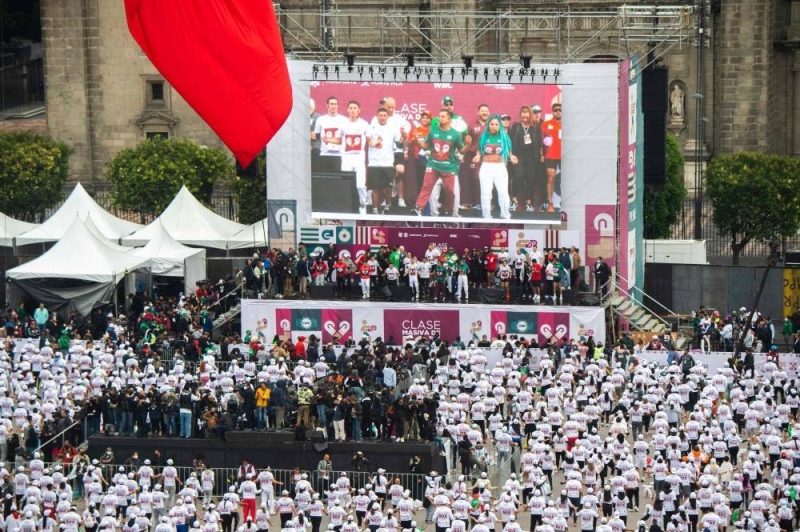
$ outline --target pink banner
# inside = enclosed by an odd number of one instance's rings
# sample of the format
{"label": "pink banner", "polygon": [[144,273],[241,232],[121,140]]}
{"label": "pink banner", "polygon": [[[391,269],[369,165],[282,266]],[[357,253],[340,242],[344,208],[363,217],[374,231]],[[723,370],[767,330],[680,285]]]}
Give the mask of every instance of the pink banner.
{"label": "pink banner", "polygon": [[[444,253],[451,246],[457,254],[462,255],[464,248],[479,249],[492,245],[495,240],[502,241],[502,235],[495,235],[496,230],[482,229],[437,229],[415,228],[387,228],[387,233],[389,237],[389,245],[394,246],[403,245],[406,251],[411,251],[416,257],[422,257],[431,242]],[[504,240],[507,242],[507,233]]]}
{"label": "pink banner", "polygon": [[333,341],[336,337],[342,343],[353,337],[353,332],[352,328],[353,316],[352,310],[346,309],[321,309],[322,329],[322,341],[325,343]]}
{"label": "pink banner", "polygon": [[560,340],[569,338],[569,332],[570,314],[558,312],[540,312],[538,315],[538,324],[539,342],[543,342],[548,339],[554,336]]}
{"label": "pink banner", "polygon": [[597,257],[602,257],[613,270],[615,264],[616,246],[615,234],[616,230],[616,205],[586,205],[585,210],[585,231],[586,251],[585,256],[587,265],[592,265]]}
{"label": "pink banner", "polygon": [[388,342],[391,337],[397,343],[408,337],[432,337],[438,333],[442,338],[451,340],[459,335],[459,312],[455,310],[420,310],[416,309],[400,310],[392,310],[386,309],[384,313],[384,324],[385,336],[384,340]]}

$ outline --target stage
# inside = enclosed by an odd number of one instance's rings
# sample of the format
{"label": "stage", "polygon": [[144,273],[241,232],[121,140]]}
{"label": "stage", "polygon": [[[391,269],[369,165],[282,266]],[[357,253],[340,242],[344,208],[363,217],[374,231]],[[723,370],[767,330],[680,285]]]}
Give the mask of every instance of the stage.
{"label": "stage", "polygon": [[153,437],[143,438],[96,435],[89,439],[89,454],[91,458],[99,458],[105,451],[106,447],[112,447],[117,462],[121,464],[130,457],[133,452],[138,452],[141,459],[152,458],[156,449],[162,451],[163,461],[172,458],[177,466],[190,466],[197,455],[202,454],[207,465],[216,468],[232,468],[238,466],[244,458],[259,468],[270,466],[274,469],[290,469],[296,466],[304,470],[315,470],[319,461],[325,453],[330,454],[335,471],[352,470],[351,462],[355,452],[362,451],[369,461],[369,472],[381,467],[391,472],[407,473],[409,460],[415,456],[421,457],[425,472],[434,469],[442,472],[445,467],[444,458],[440,456],[435,443],[400,443],[367,441],[357,442],[335,442],[315,443],[311,441],[295,441],[293,430],[263,432],[253,431],[232,431],[227,433],[227,442],[217,439]]}
{"label": "stage", "polygon": [[400,345],[411,339],[439,336],[446,341],[452,342],[459,337],[464,341],[486,339],[490,341],[500,335],[515,335],[521,338],[535,339],[540,343],[552,338],[565,339],[593,336],[595,340],[605,342],[605,309],[601,307],[497,304],[465,304],[363,300],[269,300],[243,299],[242,304],[242,336],[257,334],[268,341],[276,336],[296,340],[301,336],[308,337],[313,334],[323,342],[343,343],[351,338],[357,343],[364,337],[374,340],[380,337],[387,345]]}

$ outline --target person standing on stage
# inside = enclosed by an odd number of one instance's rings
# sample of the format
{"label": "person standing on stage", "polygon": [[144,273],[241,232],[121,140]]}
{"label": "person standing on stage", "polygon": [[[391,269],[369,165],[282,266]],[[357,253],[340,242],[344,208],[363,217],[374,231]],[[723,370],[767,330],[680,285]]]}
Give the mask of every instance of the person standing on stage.
{"label": "person standing on stage", "polygon": [[497,190],[498,202],[500,209],[500,217],[504,219],[510,219],[509,202],[507,161],[517,165],[518,159],[512,152],[512,143],[509,137],[502,128],[499,115],[493,115],[490,119],[478,142],[478,150],[472,161],[475,165],[480,165],[480,193],[482,214],[484,219],[491,219],[492,190]]}
{"label": "person standing on stage", "polygon": [[316,120],[312,141],[320,140],[320,153],[318,165],[316,165],[317,171],[324,173],[329,172],[341,172],[342,139],[342,133],[341,128],[347,119],[338,113],[338,99],[332,95],[327,101],[327,113],[318,117]]}
{"label": "person standing on stage", "polygon": [[[561,153],[561,126],[562,108],[561,103],[556,103],[552,105],[553,118],[542,123],[541,129],[543,138],[542,142],[544,147],[544,160],[547,178],[546,185],[547,203],[546,212],[555,212],[560,211],[561,206],[560,193],[556,193],[556,188],[557,180],[560,175]],[[546,207],[543,203],[542,208]]]}
{"label": "person standing on stage", "polygon": [[356,184],[359,200],[359,214],[366,214],[366,208],[368,197],[366,170],[365,149],[367,142],[367,134],[370,128],[369,124],[360,117],[360,104],[355,101],[349,101],[347,111],[347,119],[342,122],[341,131],[342,150],[341,161],[341,172],[356,172]]}

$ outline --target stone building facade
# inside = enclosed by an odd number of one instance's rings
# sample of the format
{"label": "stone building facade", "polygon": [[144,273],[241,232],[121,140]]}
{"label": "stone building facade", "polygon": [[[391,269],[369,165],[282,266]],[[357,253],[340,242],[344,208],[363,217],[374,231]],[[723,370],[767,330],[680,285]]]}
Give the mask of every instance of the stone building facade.
{"label": "stone building facade", "polygon": [[[648,19],[622,16],[624,2],[604,0],[393,0],[386,2],[351,0],[282,0],[276,4],[287,50],[300,57],[326,58],[340,63],[347,50],[362,60],[371,58],[404,62],[404,53],[414,51],[418,63],[460,61],[463,54],[485,63],[508,62],[517,65],[521,54],[530,55],[534,62],[612,60],[646,48]],[[669,68],[669,91],[680,98],[680,115],[671,109],[667,127],[677,134],[690,162],[714,154],[746,149],[800,156],[800,0],[677,0],[667,6],[690,8],[691,15],[669,31],[664,20],[653,20],[654,57]],[[101,0],[41,0],[42,13],[48,132],[73,147],[72,178],[91,185],[104,181],[104,163],[119,150],[130,147],[150,135],[166,134],[191,138],[204,145],[220,147],[220,140],[161,77],[131,38],[126,25],[123,3]],[[707,23],[703,35],[697,32],[702,8]],[[687,185],[692,189],[691,172],[687,172]],[[645,3],[665,7],[663,1]],[[664,38],[671,30],[676,38]]]}

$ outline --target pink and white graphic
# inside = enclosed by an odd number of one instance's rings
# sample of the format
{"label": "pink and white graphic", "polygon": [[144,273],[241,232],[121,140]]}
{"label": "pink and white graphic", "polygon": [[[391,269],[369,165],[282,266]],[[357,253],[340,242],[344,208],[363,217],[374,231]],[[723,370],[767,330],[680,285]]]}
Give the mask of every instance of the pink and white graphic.
{"label": "pink and white graphic", "polygon": [[614,271],[616,263],[616,232],[615,205],[586,205],[585,210],[585,239],[586,243],[585,258],[585,263],[590,271],[597,257],[602,257],[606,263]]}
{"label": "pink and white graphic", "polygon": [[[287,339],[291,338],[292,326],[292,310],[289,308],[277,308],[275,311],[275,333],[282,339]],[[273,338],[269,338],[270,342]]]}
{"label": "pink and white graphic", "polygon": [[467,345],[471,339],[477,343],[485,334],[490,340],[493,336],[489,317],[486,311],[479,309],[466,308],[460,311],[460,334],[462,341]]}
{"label": "pink and white graphic", "polygon": [[326,343],[331,342],[337,337],[341,343],[343,343],[353,337],[353,314],[351,310],[345,309],[321,309],[322,327],[322,341]]}
{"label": "pink and white graphic", "polygon": [[459,310],[429,310],[407,309],[402,310],[386,309],[384,313],[385,340],[389,345],[391,340],[398,343],[407,338],[425,337],[430,338],[437,334],[442,338],[451,341],[459,334]]}
{"label": "pink and white graphic", "polygon": [[569,339],[570,314],[566,312],[540,312],[538,315],[538,341],[541,343],[555,336],[559,340]]}
{"label": "pink and white graphic", "polygon": [[508,330],[507,315],[506,311],[499,311],[491,310],[491,333],[490,340],[495,338],[499,335],[506,335]]}
{"label": "pink and white graphic", "polygon": [[353,337],[357,342],[365,335],[373,341],[379,336],[383,337],[384,329],[383,311],[369,306],[353,306],[352,313]]}

